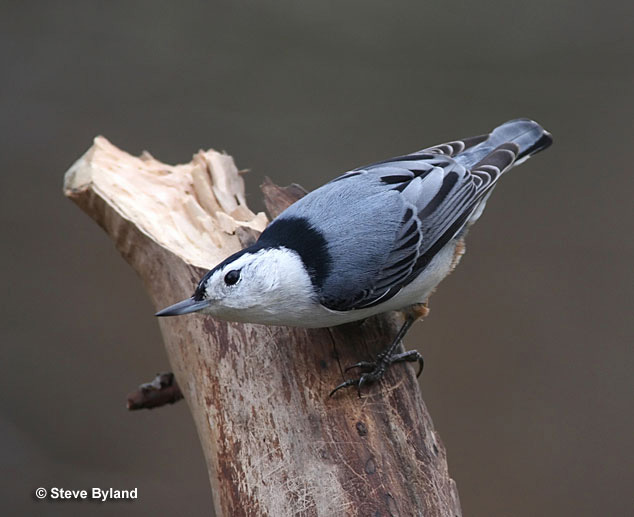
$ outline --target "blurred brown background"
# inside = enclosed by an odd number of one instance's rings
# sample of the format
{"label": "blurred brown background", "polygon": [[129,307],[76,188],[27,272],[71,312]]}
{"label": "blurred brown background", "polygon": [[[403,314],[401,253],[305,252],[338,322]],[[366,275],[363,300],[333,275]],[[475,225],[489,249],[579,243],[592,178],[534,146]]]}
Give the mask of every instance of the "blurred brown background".
{"label": "blurred brown background", "polygon": [[[195,431],[185,403],[151,412],[126,413],[125,393],[168,367],[152,308],[139,282],[98,227],[61,194],[62,174],[99,133],[132,154],[147,149],[164,162],[186,162],[197,149],[213,147],[233,154],[239,167],[253,169],[246,179],[252,207],[261,208],[258,187],[265,173],[282,185],[294,181],[312,189],[349,168],[454,138],[483,132],[510,118],[532,116],[553,133],[556,145],[503,179],[469,238],[467,257],[432,299],[430,316],[406,341],[424,352],[427,367],[421,381],[424,397],[448,449],[450,472],[457,481],[465,516],[625,516],[634,515],[634,432],[632,322],[632,144],[634,39],[632,2],[580,2],[571,0],[519,2],[364,2],[46,2],[3,2],[0,8],[0,138],[2,170],[0,177],[3,290],[0,324],[2,367],[0,398],[0,509],[4,515],[210,515],[211,495]],[[38,486],[139,488],[137,502],[106,504],[36,501],[33,494]]]}

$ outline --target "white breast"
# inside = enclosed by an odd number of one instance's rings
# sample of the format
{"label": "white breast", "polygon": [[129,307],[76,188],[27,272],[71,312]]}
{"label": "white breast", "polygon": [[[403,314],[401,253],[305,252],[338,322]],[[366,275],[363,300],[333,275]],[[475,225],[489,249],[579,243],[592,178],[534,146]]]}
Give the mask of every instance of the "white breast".
{"label": "white breast", "polygon": [[439,251],[429,264],[417,278],[405,287],[395,296],[383,303],[369,308],[349,311],[333,311],[317,303],[304,308],[301,320],[288,321],[282,324],[291,326],[314,327],[328,327],[363,319],[381,313],[401,309],[417,303],[425,302],[442,279],[446,277],[454,265],[454,259],[456,252],[457,240],[452,240]]}
{"label": "white breast", "polygon": [[207,312],[217,317],[231,321],[315,328],[334,326],[362,319],[385,312],[404,308],[413,304],[425,302],[437,285],[450,271],[453,265],[457,242],[453,240],[440,250],[419,276],[392,298],[381,304],[369,308],[346,311],[335,311],[327,308],[320,304],[310,279],[299,256],[293,251],[284,248],[270,249],[235,262],[232,267],[242,266],[242,261],[250,261],[249,265],[244,267],[243,277],[250,282],[242,286],[232,297],[224,299],[222,304],[214,304]]}

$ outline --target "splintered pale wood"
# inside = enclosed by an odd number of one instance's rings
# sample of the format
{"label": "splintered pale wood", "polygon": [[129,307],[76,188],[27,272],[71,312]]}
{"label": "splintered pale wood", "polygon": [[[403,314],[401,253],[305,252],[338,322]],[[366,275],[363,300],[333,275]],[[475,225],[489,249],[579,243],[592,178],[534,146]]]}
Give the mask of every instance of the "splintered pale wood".
{"label": "splintered pale wood", "polygon": [[[379,385],[366,388],[361,400],[353,389],[328,398],[329,391],[343,380],[342,366],[375,356],[396,332],[397,316],[382,316],[360,323],[328,329],[296,329],[232,323],[196,314],[158,320],[174,373],[195,421],[209,473],[217,516],[330,516],[349,515],[378,516],[461,516],[456,487],[447,470],[446,453],[423,402],[411,365],[394,366]],[[199,152],[189,164],[168,166],[145,154],[139,158],[130,156],[99,137],[89,151],[74,164],[65,176],[65,193],[106,230],[120,252],[141,277],[156,310],[189,296],[205,271],[252,239],[267,225],[264,214],[253,214],[245,204],[243,181],[231,157],[213,151]],[[302,195],[301,187],[281,189],[268,181],[263,187],[267,207],[275,214]]]}

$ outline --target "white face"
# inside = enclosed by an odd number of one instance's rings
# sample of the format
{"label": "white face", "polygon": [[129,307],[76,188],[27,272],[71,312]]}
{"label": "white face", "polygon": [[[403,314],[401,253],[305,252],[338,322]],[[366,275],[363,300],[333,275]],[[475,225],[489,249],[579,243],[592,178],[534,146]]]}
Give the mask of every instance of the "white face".
{"label": "white face", "polygon": [[199,311],[232,321],[272,324],[290,324],[305,317],[307,311],[317,303],[309,276],[304,269],[300,257],[294,252],[283,248],[261,249],[253,253],[245,253],[212,274],[204,284],[203,299],[210,303]]}

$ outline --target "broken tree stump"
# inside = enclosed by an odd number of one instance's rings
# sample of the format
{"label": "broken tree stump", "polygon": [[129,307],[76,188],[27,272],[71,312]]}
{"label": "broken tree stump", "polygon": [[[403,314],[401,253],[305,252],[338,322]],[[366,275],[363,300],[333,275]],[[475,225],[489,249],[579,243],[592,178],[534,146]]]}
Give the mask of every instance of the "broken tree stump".
{"label": "broken tree stump", "polygon": [[[461,512],[455,482],[449,477],[444,449],[425,406],[411,364],[392,367],[380,384],[366,388],[361,400],[353,389],[329,399],[328,392],[343,380],[342,366],[373,358],[395,334],[400,323],[399,315],[382,315],[366,321],[328,329],[304,329],[232,323],[197,314],[158,320],[173,371],[193,416],[207,464],[216,516],[338,516],[342,515],[459,516]],[[98,136],[93,145],[65,174],[64,193],[105,229],[119,251],[140,276],[156,310],[189,296],[204,272],[257,237],[267,223],[266,215],[252,213],[246,205],[243,180],[231,157],[211,150],[197,153],[190,164],[172,166],[161,163],[147,153],[135,158]],[[263,188],[268,209],[275,215],[303,194],[300,187],[282,189],[267,181]]]}

